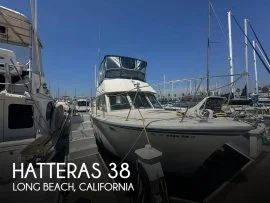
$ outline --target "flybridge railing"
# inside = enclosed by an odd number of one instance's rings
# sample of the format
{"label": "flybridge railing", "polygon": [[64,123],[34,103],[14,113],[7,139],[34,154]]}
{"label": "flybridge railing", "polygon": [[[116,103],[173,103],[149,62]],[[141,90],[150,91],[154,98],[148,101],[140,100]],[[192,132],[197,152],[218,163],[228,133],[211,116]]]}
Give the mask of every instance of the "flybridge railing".
{"label": "flybridge railing", "polygon": [[[0,66],[5,68],[4,69],[5,72],[4,74],[5,80],[4,84],[3,82],[0,82],[0,85],[5,85],[5,90],[8,92],[12,93],[14,92],[13,87],[16,86],[25,86],[31,83],[29,82],[31,81],[29,81],[25,83],[20,84],[12,83],[11,74],[11,69],[14,68],[18,75],[18,78],[19,76],[21,80],[22,79],[17,67],[26,67],[23,65],[10,65],[7,63],[0,63]],[[3,69],[0,69],[1,72]]]}

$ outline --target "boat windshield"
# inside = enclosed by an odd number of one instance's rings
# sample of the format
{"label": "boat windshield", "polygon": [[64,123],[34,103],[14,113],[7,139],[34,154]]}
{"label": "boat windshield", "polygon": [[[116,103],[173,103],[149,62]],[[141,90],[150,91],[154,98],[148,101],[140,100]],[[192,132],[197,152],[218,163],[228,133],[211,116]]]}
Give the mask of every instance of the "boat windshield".
{"label": "boat windshield", "polygon": [[[149,103],[145,94],[146,93],[140,92],[138,92],[137,95],[136,94],[136,92],[131,92],[133,93],[129,93],[129,95],[131,99],[134,104],[134,107],[137,108],[152,108],[150,103]],[[135,98],[135,94],[136,96],[136,98]],[[135,99],[135,101],[133,100]]]}
{"label": "boat windshield", "polygon": [[108,95],[110,103],[111,110],[115,110],[128,109],[130,108],[130,105],[126,95],[120,94],[116,95]]}
{"label": "boat windshield", "polygon": [[89,102],[87,101],[78,101],[78,106],[89,106]]}
{"label": "boat windshield", "polygon": [[157,100],[155,96],[154,95],[149,93],[150,94],[147,94],[148,97],[154,108],[162,108],[160,104]]}

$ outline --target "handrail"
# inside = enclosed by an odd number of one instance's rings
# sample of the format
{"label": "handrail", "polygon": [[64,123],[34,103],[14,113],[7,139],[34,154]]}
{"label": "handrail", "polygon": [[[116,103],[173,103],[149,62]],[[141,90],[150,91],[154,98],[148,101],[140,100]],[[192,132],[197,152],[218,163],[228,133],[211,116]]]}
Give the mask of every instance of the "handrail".
{"label": "handrail", "polygon": [[[28,63],[26,64],[18,64],[14,65],[12,64],[8,64],[8,66],[9,68],[14,66],[19,67],[26,67],[30,64]],[[5,65],[5,63],[1,63],[0,61],[0,65]]]}
{"label": "handrail", "polygon": [[27,84],[30,84],[30,82],[27,82],[22,84],[8,83],[0,83],[0,85],[6,85],[19,86],[23,86]]}

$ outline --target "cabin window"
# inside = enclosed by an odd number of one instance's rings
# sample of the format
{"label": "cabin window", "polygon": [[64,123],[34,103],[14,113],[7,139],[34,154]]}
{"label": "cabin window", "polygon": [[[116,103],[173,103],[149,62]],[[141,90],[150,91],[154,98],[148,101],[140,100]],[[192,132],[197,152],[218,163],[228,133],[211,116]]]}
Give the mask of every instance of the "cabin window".
{"label": "cabin window", "polygon": [[[133,93],[129,93],[129,97],[130,96],[133,103],[136,109],[137,108],[151,108],[151,106],[147,99],[145,94],[140,92],[137,93],[137,96],[136,93],[137,92],[131,92]],[[134,97],[136,96],[137,97],[136,98]],[[135,101],[133,100],[135,99]]]}
{"label": "cabin window", "polygon": [[108,96],[109,98],[111,110],[115,110],[128,109],[130,108],[130,105],[126,95],[122,95],[120,94],[118,95],[110,95]]}
{"label": "cabin window", "polygon": [[149,94],[147,95],[154,108],[163,108],[161,106],[154,95],[153,94]]}
{"label": "cabin window", "polygon": [[105,96],[103,95],[99,97],[97,101],[97,106],[98,110],[103,111],[103,107],[104,107],[104,111],[107,111],[105,99]]}
{"label": "cabin window", "polygon": [[47,104],[46,113],[46,119],[47,121],[52,119],[54,108],[54,106],[52,102],[50,102]]}
{"label": "cabin window", "polygon": [[123,68],[130,69],[135,69],[135,60],[131,58],[125,57],[121,57],[121,64]]}
{"label": "cabin window", "polygon": [[0,25],[0,34],[6,34],[6,27]]}
{"label": "cabin window", "polygon": [[32,105],[11,104],[10,104],[8,108],[8,127],[11,129],[16,129],[29,128],[33,127],[33,109]]}
{"label": "cabin window", "polygon": [[[111,58],[107,58],[106,63],[106,68],[104,67],[102,68],[107,69],[105,68],[110,69],[117,69],[121,68],[121,66],[120,62],[119,57],[109,57]],[[104,71],[106,71],[105,69]]]}

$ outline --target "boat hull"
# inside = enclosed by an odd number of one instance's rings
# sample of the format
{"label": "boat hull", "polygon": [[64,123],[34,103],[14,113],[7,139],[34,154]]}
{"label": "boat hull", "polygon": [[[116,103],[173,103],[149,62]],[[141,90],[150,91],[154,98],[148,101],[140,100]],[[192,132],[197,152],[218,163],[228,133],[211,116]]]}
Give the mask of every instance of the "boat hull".
{"label": "boat hull", "polygon": [[[249,141],[247,137],[241,135],[241,133],[231,132],[212,131],[210,132],[189,131],[174,130],[162,129],[164,130],[147,128],[147,134],[148,134],[151,146],[162,152],[161,161],[163,169],[166,172],[187,176],[193,175],[196,171],[210,155],[226,143],[230,144],[244,154],[248,155],[249,145]],[[131,151],[125,159],[132,162],[136,161],[136,156],[134,152],[135,150],[143,147],[148,143],[145,134],[141,133],[143,129],[134,127],[117,125],[109,123],[94,117],[92,118],[95,135],[98,141],[102,142],[105,148],[115,155],[121,158],[125,157],[128,152]]]}

